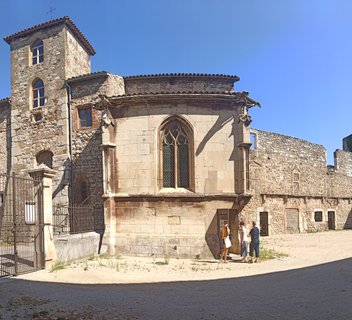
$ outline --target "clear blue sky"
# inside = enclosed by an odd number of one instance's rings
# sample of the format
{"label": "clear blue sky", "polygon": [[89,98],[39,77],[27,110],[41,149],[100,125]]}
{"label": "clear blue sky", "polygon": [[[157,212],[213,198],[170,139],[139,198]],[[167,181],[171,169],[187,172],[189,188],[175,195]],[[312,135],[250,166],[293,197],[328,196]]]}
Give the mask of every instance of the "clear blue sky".
{"label": "clear blue sky", "polygon": [[[289,135],[324,145],[327,150],[329,164],[333,164],[333,151],[342,148],[342,138],[352,133],[349,119],[352,113],[350,94],[352,90],[352,1],[347,0],[114,0],[13,0],[0,2],[1,17],[0,22],[1,38],[50,19],[49,8],[54,7],[53,19],[68,15],[92,44],[97,53],[92,59],[92,71],[104,70],[121,75],[168,73],[218,73],[238,75],[241,79],[234,88],[239,91],[249,91],[251,97],[262,104],[262,108],[251,108],[253,128]],[[4,42],[0,44],[0,98],[10,96],[9,46]]]}

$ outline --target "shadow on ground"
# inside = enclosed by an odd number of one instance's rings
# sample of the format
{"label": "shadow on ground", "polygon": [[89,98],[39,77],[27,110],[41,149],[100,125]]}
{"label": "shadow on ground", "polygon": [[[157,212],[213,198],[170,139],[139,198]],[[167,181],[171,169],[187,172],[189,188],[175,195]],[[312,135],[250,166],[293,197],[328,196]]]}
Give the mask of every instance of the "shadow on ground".
{"label": "shadow on ground", "polygon": [[[29,319],[35,313],[41,315],[43,319],[79,319],[216,319],[342,319],[352,319],[352,258],[312,267],[255,276],[219,280],[120,285],[79,285],[52,283],[32,282],[13,278],[0,280],[0,309],[3,319],[12,318],[16,312],[19,316],[18,319]],[[17,303],[22,303],[22,307],[10,308]]]}

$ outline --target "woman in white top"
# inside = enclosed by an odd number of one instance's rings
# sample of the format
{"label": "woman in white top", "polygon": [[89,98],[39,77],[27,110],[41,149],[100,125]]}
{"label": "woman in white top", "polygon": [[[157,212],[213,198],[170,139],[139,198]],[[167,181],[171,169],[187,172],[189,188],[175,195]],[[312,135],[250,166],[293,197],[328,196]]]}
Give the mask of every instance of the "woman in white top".
{"label": "woman in white top", "polygon": [[240,254],[241,252],[242,261],[246,261],[246,258],[248,254],[248,232],[243,221],[241,221],[240,224],[239,228],[239,232]]}

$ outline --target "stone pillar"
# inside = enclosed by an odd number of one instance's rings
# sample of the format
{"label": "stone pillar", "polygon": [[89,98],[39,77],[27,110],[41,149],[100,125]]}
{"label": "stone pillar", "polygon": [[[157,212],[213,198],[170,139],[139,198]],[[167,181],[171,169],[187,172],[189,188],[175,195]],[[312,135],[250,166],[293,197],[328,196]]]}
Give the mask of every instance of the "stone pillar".
{"label": "stone pillar", "polygon": [[107,252],[110,254],[116,254],[116,232],[117,234],[116,225],[116,218],[115,199],[112,197],[106,197],[104,203],[104,211],[105,227],[105,231],[103,240],[103,244],[107,247]]}
{"label": "stone pillar", "polygon": [[42,217],[41,222],[43,225],[44,259],[44,264],[45,268],[51,267],[52,263],[56,261],[56,252],[53,239],[53,214],[52,191],[52,181],[57,171],[51,169],[46,166],[42,164],[37,168],[33,170],[29,171],[30,176],[36,180],[42,182]]}
{"label": "stone pillar", "polygon": [[250,123],[246,122],[247,120],[247,110],[245,106],[239,108],[239,112],[238,119],[234,119],[234,124],[235,153],[234,151],[235,159],[235,193],[240,194],[247,193],[249,188],[249,150],[251,145],[250,138]]}

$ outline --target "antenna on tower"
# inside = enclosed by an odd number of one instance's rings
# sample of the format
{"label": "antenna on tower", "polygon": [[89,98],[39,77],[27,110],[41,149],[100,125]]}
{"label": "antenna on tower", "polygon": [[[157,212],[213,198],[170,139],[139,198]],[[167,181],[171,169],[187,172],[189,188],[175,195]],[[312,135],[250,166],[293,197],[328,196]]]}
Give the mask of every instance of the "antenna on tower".
{"label": "antenna on tower", "polygon": [[50,19],[52,20],[53,19],[52,14],[56,9],[57,8],[54,8],[50,7],[50,10],[47,12],[45,13],[50,14]]}

